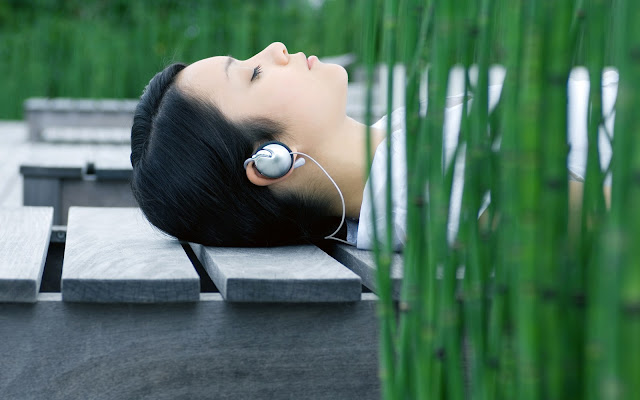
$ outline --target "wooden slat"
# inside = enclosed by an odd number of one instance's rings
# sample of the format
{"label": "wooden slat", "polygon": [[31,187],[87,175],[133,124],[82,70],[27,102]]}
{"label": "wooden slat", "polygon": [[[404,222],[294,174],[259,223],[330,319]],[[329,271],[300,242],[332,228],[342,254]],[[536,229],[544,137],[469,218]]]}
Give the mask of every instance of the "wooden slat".
{"label": "wooden slat", "polygon": [[[53,99],[39,98],[30,98],[25,101],[24,106],[25,120],[28,122],[31,140],[38,141],[43,138],[69,140],[63,130],[62,135],[57,134],[51,135],[44,134],[44,131],[59,128],[81,127],[92,128],[100,127],[104,128],[111,127],[120,128],[125,131],[131,127],[137,100],[89,99],[80,99],[58,98]],[[91,140],[100,139],[100,136],[92,136],[91,133],[98,133],[97,129],[85,130],[85,135],[71,135],[74,140]],[[118,135],[120,140],[128,140],[128,136]]]}
{"label": "wooden slat", "polygon": [[218,293],[203,293],[200,302],[172,304],[97,304],[60,302],[58,294],[40,294],[35,305],[0,304],[0,399],[65,399],[145,399],[164,400],[189,399],[380,399],[380,385],[378,377],[378,336],[375,295],[363,293],[361,301],[346,303],[262,304],[226,303]]}
{"label": "wooden slat", "polygon": [[[68,211],[71,206],[89,207],[136,207],[137,203],[132,194],[130,182],[125,180],[108,180],[104,181],[98,180],[68,180],[60,180],[60,201],[59,212],[60,216],[58,220],[54,219],[54,224],[66,225],[68,218]],[[25,179],[25,184],[29,180]]]}
{"label": "wooden slat", "polygon": [[22,173],[35,176],[49,176],[47,169],[56,168],[56,177],[63,173],[70,177],[81,177],[83,168],[94,159],[95,146],[86,145],[54,144],[37,143],[39,144],[31,144],[28,148],[27,154],[20,167]]}
{"label": "wooden slat", "polygon": [[25,176],[23,179],[23,204],[30,206],[51,206],[54,210],[53,223],[57,225],[66,223],[66,220],[62,221],[61,212],[61,180],[53,178],[29,177]]}
{"label": "wooden slat", "polygon": [[117,179],[128,178],[129,180],[132,173],[132,168],[130,158],[131,150],[130,146],[114,145],[103,144],[95,147],[95,150],[93,154],[97,179]]}
{"label": "wooden slat", "polygon": [[[375,293],[376,291],[376,265],[372,251],[358,249],[348,245],[338,244],[327,249],[330,255],[360,276],[364,285]],[[392,259],[391,271],[392,285],[392,294],[394,299],[398,300],[400,296],[402,277],[403,279],[403,255],[395,253]]]}
{"label": "wooden slat", "polygon": [[21,163],[21,171],[24,175],[43,177],[52,177],[81,178],[86,171],[87,166],[91,164],[97,169],[104,169],[108,171],[115,170],[125,177],[129,176],[132,168],[129,160],[130,146],[124,145],[92,144],[55,144],[37,143],[29,146],[26,157]]}
{"label": "wooden slat", "polygon": [[52,227],[53,211],[51,207],[15,207],[10,208],[0,208],[0,302],[35,302],[39,290]]}
{"label": "wooden slat", "polygon": [[199,278],[182,247],[178,241],[160,233],[149,224],[138,208],[107,208],[71,207],[70,211],[62,275],[62,295],[64,301],[89,302],[166,302],[197,301],[199,297]]}
{"label": "wooden slat", "polygon": [[361,289],[361,279],[315,246],[308,245],[262,248],[234,248],[202,247],[200,259],[202,263],[222,295],[227,301],[244,302],[333,302],[356,301],[360,299]]}
{"label": "wooden slat", "polygon": [[26,125],[22,122],[14,122],[0,121],[0,206],[6,206],[17,207],[22,205],[22,192],[19,168],[21,161],[25,159],[28,145],[26,141],[27,134],[26,129]]}

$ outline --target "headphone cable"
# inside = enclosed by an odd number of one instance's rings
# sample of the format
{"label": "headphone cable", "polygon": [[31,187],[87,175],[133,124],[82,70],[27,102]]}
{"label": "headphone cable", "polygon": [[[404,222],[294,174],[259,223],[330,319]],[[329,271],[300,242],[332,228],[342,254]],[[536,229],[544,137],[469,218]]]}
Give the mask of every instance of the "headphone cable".
{"label": "headphone cable", "polygon": [[305,157],[309,159],[315,163],[326,175],[333,184],[337,190],[341,200],[342,208],[342,216],[340,224],[336,230],[331,234],[323,238],[326,239],[330,239],[338,241],[349,245],[354,246],[354,244],[334,236],[338,233],[344,224],[345,220],[346,212],[346,207],[344,198],[342,193],[336,182],[334,180],[322,166],[312,157],[307,154],[299,152],[292,152],[289,154],[297,154]]}

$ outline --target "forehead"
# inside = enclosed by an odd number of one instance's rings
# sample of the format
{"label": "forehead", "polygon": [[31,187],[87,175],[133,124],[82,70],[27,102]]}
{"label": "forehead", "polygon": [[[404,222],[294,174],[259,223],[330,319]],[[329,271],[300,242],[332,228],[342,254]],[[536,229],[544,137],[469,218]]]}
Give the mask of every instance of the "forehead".
{"label": "forehead", "polygon": [[194,91],[199,94],[211,93],[212,88],[220,88],[226,83],[225,67],[229,58],[221,56],[203,59],[191,64],[179,73],[176,83],[178,87],[188,91]]}

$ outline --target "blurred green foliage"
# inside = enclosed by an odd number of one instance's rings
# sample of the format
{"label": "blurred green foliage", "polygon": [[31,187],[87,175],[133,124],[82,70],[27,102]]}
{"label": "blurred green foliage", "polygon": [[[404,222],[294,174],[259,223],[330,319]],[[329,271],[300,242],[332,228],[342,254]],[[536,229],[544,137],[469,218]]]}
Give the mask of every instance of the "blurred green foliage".
{"label": "blurred green foliage", "polygon": [[370,4],[367,0],[217,0],[1,0],[0,5],[0,89],[0,119],[21,119],[23,100],[29,97],[137,98],[151,77],[169,63],[179,61],[190,63],[209,56],[231,54],[237,58],[248,58],[274,41],[283,41],[292,52],[300,51],[321,56],[339,55],[359,49],[363,9]]}

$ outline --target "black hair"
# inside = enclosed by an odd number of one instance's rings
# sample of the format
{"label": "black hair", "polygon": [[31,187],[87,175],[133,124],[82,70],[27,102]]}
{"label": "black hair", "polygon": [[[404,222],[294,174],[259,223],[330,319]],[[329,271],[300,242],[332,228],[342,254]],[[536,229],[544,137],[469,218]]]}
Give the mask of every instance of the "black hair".
{"label": "black hair", "polygon": [[188,94],[174,84],[175,78],[187,65],[176,62],[154,76],[146,87],[136,108],[131,134],[131,162],[133,169],[131,185],[134,196],[145,216],[156,227],[180,240],[199,243],[209,246],[267,246],[316,241],[332,232],[339,223],[339,218],[329,216],[326,202],[314,195],[291,194],[277,196],[268,186],[256,186],[249,181],[243,168],[243,161],[251,156],[258,144],[274,140],[284,132],[282,126],[275,121],[259,118],[237,122],[229,120],[213,103]]}

